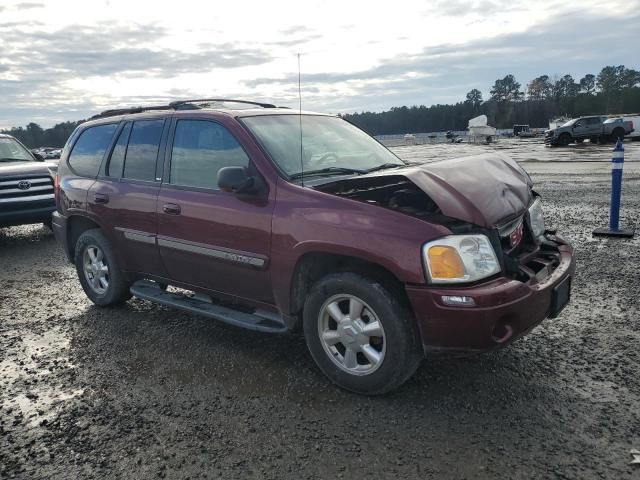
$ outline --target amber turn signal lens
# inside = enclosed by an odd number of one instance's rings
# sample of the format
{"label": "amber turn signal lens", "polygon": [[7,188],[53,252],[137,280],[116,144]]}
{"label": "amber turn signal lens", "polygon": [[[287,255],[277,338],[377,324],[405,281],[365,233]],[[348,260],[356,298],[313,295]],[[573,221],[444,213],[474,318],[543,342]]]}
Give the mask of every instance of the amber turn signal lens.
{"label": "amber turn signal lens", "polygon": [[452,279],[464,277],[465,273],[463,262],[455,248],[448,246],[435,245],[428,249],[428,257],[432,278],[437,279]]}

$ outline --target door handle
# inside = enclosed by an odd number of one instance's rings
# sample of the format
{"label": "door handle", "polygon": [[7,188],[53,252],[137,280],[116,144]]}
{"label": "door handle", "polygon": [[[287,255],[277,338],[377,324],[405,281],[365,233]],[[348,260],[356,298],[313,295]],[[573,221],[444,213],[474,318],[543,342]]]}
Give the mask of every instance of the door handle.
{"label": "door handle", "polygon": [[181,208],[178,204],[168,203],[163,206],[163,211],[168,214],[175,215],[179,215],[181,212]]}
{"label": "door handle", "polygon": [[109,196],[106,194],[96,193],[94,196],[94,200],[96,204],[107,204],[109,201]]}

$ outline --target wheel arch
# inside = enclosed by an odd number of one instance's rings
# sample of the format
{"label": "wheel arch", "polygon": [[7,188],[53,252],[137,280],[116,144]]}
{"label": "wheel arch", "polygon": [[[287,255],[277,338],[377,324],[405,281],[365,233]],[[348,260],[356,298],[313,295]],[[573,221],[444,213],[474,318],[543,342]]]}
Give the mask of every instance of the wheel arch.
{"label": "wheel arch", "polygon": [[617,126],[619,127],[614,128],[613,132],[612,133],[612,138],[615,142],[617,138],[619,138],[624,139],[625,133],[626,133],[623,127]]}
{"label": "wheel arch", "polygon": [[75,214],[69,217],[67,223],[67,243],[66,247],[70,258],[73,259],[75,256],[75,247],[78,239],[82,233],[88,230],[97,228],[102,229],[101,225],[95,221],[95,220],[84,215]]}
{"label": "wheel arch", "polygon": [[323,251],[309,251],[301,255],[295,264],[291,278],[289,293],[289,310],[292,315],[299,318],[304,306],[305,299],[307,294],[316,282],[325,276],[332,273],[349,272],[363,276],[379,283],[395,295],[403,305],[410,307],[408,297],[404,288],[404,283],[390,270],[379,263],[357,256],[341,254]]}

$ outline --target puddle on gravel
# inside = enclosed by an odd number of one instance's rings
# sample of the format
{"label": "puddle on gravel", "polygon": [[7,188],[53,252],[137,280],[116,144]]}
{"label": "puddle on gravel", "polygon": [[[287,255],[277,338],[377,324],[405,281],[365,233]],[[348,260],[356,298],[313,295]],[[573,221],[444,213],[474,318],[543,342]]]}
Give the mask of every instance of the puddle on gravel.
{"label": "puddle on gravel", "polygon": [[44,420],[48,420],[55,416],[56,410],[62,403],[83,394],[83,389],[71,389],[60,386],[56,375],[77,368],[70,361],[68,356],[69,338],[58,328],[54,328],[43,334],[27,334],[5,351],[4,359],[0,364],[0,389],[3,393],[2,409],[13,412],[20,411],[24,420],[32,427]]}

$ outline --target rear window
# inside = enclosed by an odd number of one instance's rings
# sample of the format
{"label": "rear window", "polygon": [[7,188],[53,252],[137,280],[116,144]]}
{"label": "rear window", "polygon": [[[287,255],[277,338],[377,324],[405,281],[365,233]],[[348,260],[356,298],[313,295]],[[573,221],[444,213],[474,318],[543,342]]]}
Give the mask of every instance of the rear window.
{"label": "rear window", "polygon": [[155,177],[156,161],[157,157],[164,124],[164,120],[146,120],[134,122],[126,152],[123,177],[130,179],[150,181],[155,181]]}
{"label": "rear window", "polygon": [[103,157],[110,144],[118,124],[107,124],[88,128],[82,132],[79,138],[75,144],[68,160],[69,164],[76,174],[83,176],[96,177],[98,173]]}

